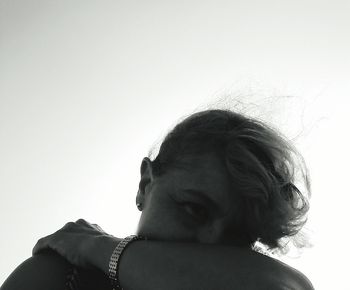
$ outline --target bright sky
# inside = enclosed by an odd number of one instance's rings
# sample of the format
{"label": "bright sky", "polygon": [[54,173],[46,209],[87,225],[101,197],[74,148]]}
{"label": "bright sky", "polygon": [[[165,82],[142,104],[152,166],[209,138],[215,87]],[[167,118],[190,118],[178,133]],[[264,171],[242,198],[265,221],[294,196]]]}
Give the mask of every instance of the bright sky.
{"label": "bright sky", "polygon": [[53,232],[69,221],[82,217],[103,227],[106,231],[122,237],[134,232],[139,215],[135,205],[140,162],[154,143],[181,117],[218,100],[245,103],[253,114],[277,125],[291,138],[302,132],[296,141],[310,168],[313,188],[310,221],[307,225],[315,247],[306,250],[300,258],[284,258],[286,262],[305,273],[317,289],[349,289],[346,263],[350,257],[347,248],[350,193],[347,184],[349,114],[347,105],[350,89],[350,16],[350,2],[345,0],[321,1],[300,0],[288,1],[256,0],[234,1],[214,0],[158,1],[60,0],[0,0],[0,215],[2,232],[0,242],[0,285],[16,266],[29,256],[37,239]]}

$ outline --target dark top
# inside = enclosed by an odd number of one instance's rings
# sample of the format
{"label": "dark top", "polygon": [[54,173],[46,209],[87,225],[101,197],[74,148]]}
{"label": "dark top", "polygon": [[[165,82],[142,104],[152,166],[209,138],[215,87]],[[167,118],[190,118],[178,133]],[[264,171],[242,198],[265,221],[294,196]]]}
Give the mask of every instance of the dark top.
{"label": "dark top", "polygon": [[73,266],[63,258],[57,254],[52,252],[46,252],[28,259],[15,269],[15,271],[11,274],[0,288],[0,290],[49,290],[111,290],[111,286],[108,277],[101,271],[94,269],[87,269],[77,268]]}

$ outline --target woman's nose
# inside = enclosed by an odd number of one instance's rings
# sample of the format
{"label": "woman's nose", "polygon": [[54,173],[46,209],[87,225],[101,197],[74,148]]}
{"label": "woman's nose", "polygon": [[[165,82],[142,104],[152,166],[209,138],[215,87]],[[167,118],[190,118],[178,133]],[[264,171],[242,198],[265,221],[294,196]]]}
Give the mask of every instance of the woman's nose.
{"label": "woman's nose", "polygon": [[213,221],[213,222],[204,226],[199,229],[198,228],[197,238],[198,242],[202,243],[213,244],[218,243],[221,241],[223,234],[224,226],[222,222],[220,221]]}

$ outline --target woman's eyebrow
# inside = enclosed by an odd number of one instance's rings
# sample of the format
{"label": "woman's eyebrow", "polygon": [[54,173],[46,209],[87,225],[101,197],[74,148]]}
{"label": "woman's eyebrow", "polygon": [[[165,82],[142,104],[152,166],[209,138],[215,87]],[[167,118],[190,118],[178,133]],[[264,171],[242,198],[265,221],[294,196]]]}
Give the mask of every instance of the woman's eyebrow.
{"label": "woman's eyebrow", "polygon": [[199,197],[204,200],[205,200],[205,203],[210,204],[215,208],[215,210],[221,213],[224,213],[225,211],[223,207],[220,203],[220,202],[210,197],[202,191],[201,190],[188,188],[189,189],[184,189],[183,191],[192,195],[198,196]]}

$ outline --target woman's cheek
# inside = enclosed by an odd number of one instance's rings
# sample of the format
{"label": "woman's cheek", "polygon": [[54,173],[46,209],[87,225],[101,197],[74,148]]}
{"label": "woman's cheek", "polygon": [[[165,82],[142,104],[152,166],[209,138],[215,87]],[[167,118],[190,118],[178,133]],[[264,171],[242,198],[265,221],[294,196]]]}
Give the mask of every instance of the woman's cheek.
{"label": "woman's cheek", "polygon": [[174,225],[175,223],[179,231],[183,231],[187,236],[189,231],[191,233],[198,231],[198,223],[182,206],[178,206],[178,207],[175,212],[174,216]]}

